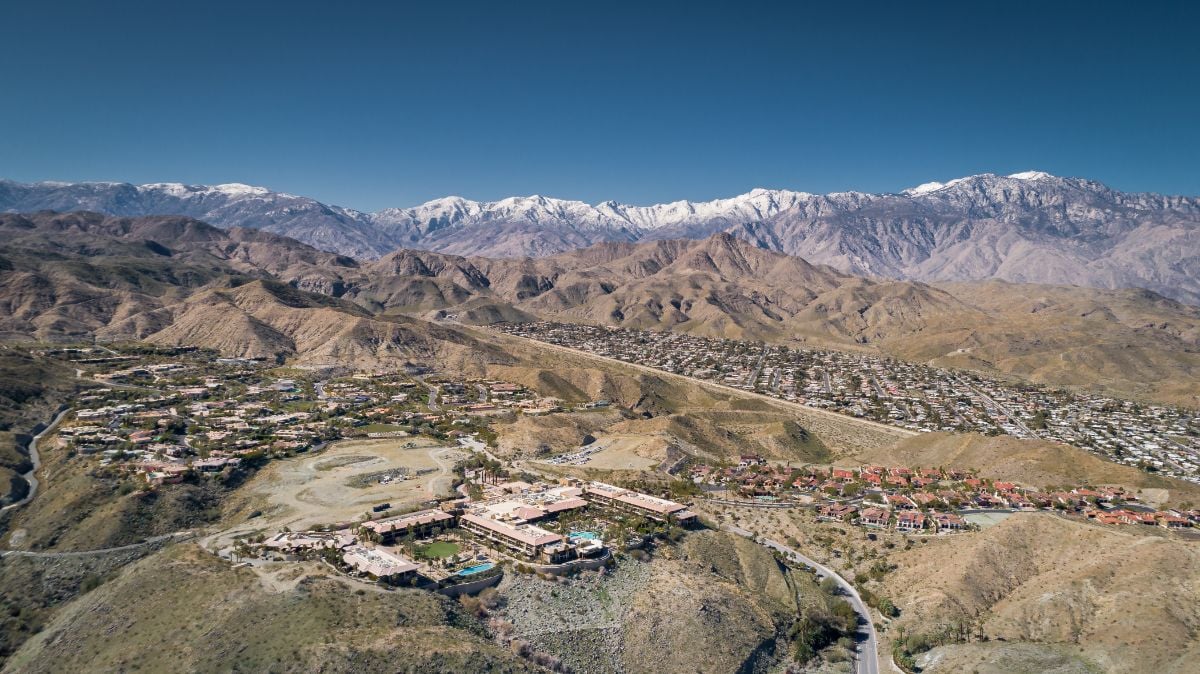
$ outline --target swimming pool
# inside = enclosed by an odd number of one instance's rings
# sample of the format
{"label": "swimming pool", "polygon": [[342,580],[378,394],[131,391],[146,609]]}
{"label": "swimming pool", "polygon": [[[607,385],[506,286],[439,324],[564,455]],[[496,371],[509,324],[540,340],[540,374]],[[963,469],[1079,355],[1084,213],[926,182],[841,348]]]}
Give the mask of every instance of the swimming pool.
{"label": "swimming pool", "polygon": [[489,562],[471,566],[458,571],[456,575],[461,576],[468,576],[475,575],[494,568],[495,564]]}
{"label": "swimming pool", "polygon": [[568,534],[568,538],[573,541],[578,540],[599,540],[599,536],[597,533],[588,531],[581,531]]}

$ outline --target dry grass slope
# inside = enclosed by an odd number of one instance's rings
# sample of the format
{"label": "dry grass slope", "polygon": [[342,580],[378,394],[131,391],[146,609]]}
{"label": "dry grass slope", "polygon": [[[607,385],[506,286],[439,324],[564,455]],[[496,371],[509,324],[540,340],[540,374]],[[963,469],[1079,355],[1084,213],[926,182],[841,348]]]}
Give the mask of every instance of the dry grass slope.
{"label": "dry grass slope", "polygon": [[[1108,672],[1159,672],[1166,674],[1192,672],[1200,650],[1200,583],[1200,545],[1162,536],[1138,534],[1067,520],[1046,512],[1012,517],[996,526],[962,539],[937,539],[892,557],[899,569],[885,578],[885,591],[904,611],[900,621],[912,633],[927,631],[934,625],[973,616],[978,612],[986,616],[984,630],[990,637],[1035,644],[1053,651],[1065,649]],[[995,655],[990,648],[971,651],[981,660],[966,662],[958,655],[952,668],[930,671],[967,671]]]}
{"label": "dry grass slope", "polygon": [[445,597],[414,590],[389,593],[374,591],[356,592],[343,582],[324,576],[322,571],[308,574],[283,587],[267,587],[252,570],[233,570],[225,563],[191,545],[179,545],[132,565],[118,577],[67,606],[8,662],[4,671],[27,672],[147,670],[209,672],[234,671],[310,672],[315,671],[397,672],[529,671],[529,666],[481,636],[479,625]]}
{"label": "dry grass slope", "polygon": [[624,661],[628,671],[673,673],[758,671],[763,655],[773,650],[777,625],[795,616],[795,589],[768,551],[726,533],[708,532],[692,536],[684,543],[680,560],[663,560],[655,563],[652,579],[646,591],[636,596],[626,615]]}

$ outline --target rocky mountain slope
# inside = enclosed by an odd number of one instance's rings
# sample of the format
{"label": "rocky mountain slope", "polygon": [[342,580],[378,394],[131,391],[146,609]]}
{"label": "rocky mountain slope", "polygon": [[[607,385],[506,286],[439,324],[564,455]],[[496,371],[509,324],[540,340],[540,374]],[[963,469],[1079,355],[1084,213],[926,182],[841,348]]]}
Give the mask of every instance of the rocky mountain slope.
{"label": "rocky mountain slope", "polygon": [[1147,288],[1179,300],[1200,304],[1200,199],[1116,191],[1094,181],[1027,172],[1004,176],[988,174],[923,185],[894,195],[848,192],[817,195],[794,191],[757,189],[736,197],[705,202],[683,201],[650,206],[630,206],[610,201],[595,205],[536,196],[479,202],[452,196],[417,206],[365,213],[246,185],[193,186],[165,183],[136,186],[122,183],[0,183],[0,211],[90,210],[117,215],[177,214],[199,218],[219,226],[260,228],[362,259],[376,258],[401,247],[491,257],[546,256],[603,242],[706,237],[715,232],[729,231],[757,246],[794,255],[853,274],[933,281],[1000,279],[1016,282],[1083,285],[1105,288]]}
{"label": "rocky mountain slope", "polygon": [[673,239],[633,243],[606,243],[545,258],[493,259],[400,249],[371,263],[323,252],[283,236],[241,228],[222,230],[185,217],[126,218],[44,212],[33,215],[0,215],[0,233],[8,241],[0,256],[0,333],[10,338],[70,338],[141,339],[163,343],[211,346],[232,354],[328,361],[349,358],[372,362],[394,357],[412,358],[464,342],[457,330],[416,318],[452,317],[460,322],[483,324],[539,318],[686,332],[713,337],[765,340],[783,344],[867,350],[923,362],[1012,374],[1059,385],[1098,386],[1165,400],[1196,403],[1195,379],[1200,376],[1200,310],[1143,290],[1106,291],[1072,287],[982,282],[935,284],[862,278],[757,247],[723,232],[702,240]]}
{"label": "rocky mountain slope", "polygon": [[[408,308],[444,308],[457,314],[455,304],[470,298],[489,298],[530,314],[637,328],[671,329],[732,338],[783,336],[850,343],[871,343],[887,333],[887,305],[896,301],[967,314],[972,310],[945,292],[920,283],[869,280],[754,247],[725,233],[702,240],[666,240],[635,244],[607,243],[547,258],[515,260],[461,257],[407,250],[397,251],[365,267],[364,283],[351,286],[347,293],[365,306]],[[876,307],[876,312],[857,311],[853,321],[843,314],[844,305],[855,302]],[[478,302],[465,310],[479,310]]]}
{"label": "rocky mountain slope", "polygon": [[393,248],[359,212],[319,203],[315,200],[236,183],[211,186],[183,185],[176,183],[160,183],[137,186],[125,183],[100,182],[92,183],[69,183],[47,182],[28,184],[0,181],[0,211],[14,212],[57,211],[88,211],[121,216],[178,215],[199,219],[225,228],[243,227],[285,234],[324,249],[341,251],[349,255],[362,256]]}
{"label": "rocky mountain slope", "polygon": [[[993,527],[957,541],[939,537],[895,555],[891,561],[900,568],[884,580],[884,590],[904,608],[899,623],[908,635],[928,634],[943,626],[976,620],[993,644],[989,647],[936,649],[921,659],[926,672],[993,671],[1049,671],[1030,663],[1062,659],[1062,652],[1071,654],[1055,671],[1153,672],[1180,673],[1194,671],[1198,651],[1195,636],[1200,617],[1195,569],[1200,569],[1200,549],[1194,543],[1145,532],[1126,532],[1065,519],[1047,512],[1016,515]],[[999,658],[996,649],[1018,641],[1030,650],[1007,668],[976,669]],[[1077,670],[1067,667],[1070,660],[1083,666]],[[894,624],[887,634],[901,633]]]}
{"label": "rocky mountain slope", "polygon": [[225,231],[191,219],[174,217],[110,218],[90,213],[55,214],[46,212],[32,216],[0,216],[0,234],[8,242],[0,255],[0,334],[8,339],[101,340],[134,340],[215,348],[228,355],[298,360],[303,363],[369,366],[374,363],[430,358],[470,342],[459,333],[402,315],[378,316],[347,300],[337,298],[342,277],[358,269],[354,260],[314,249],[284,237],[242,228]]}
{"label": "rocky mountain slope", "polygon": [[5,671],[32,672],[90,669],[101,670],[200,671],[517,672],[544,671],[488,640],[479,621],[465,613],[455,602],[436,594],[414,590],[357,592],[319,566],[309,573],[294,573],[269,585],[249,569],[230,569],[227,563],[191,544],[176,546],[133,564],[107,583],[62,608],[49,623],[6,664]]}
{"label": "rocky mountain slope", "polygon": [[1013,374],[1054,385],[1104,387],[1120,393],[1197,404],[1195,382],[1200,373],[1200,310],[1145,290],[1097,290],[1077,287],[1002,283],[997,281],[942,284],[866,279],[762,249],[723,233],[699,241],[667,240],[639,243],[609,243],[545,258],[513,260],[463,257],[409,250],[398,251],[365,266],[361,282],[346,281],[347,297],[376,310],[434,310],[464,322],[519,321],[534,317],[636,328],[680,331],[711,337],[762,340],[792,345],[861,349],[931,364]]}
{"label": "rocky mountain slope", "polygon": [[586,576],[573,583],[551,586],[533,577],[507,574],[499,589],[508,602],[503,618],[511,623],[514,635],[540,651],[552,653],[563,661],[566,671],[595,674],[764,672],[777,670],[789,647],[779,630],[796,616],[800,588],[791,572],[781,568],[766,549],[718,531],[693,532],[649,563],[625,560],[604,576]]}

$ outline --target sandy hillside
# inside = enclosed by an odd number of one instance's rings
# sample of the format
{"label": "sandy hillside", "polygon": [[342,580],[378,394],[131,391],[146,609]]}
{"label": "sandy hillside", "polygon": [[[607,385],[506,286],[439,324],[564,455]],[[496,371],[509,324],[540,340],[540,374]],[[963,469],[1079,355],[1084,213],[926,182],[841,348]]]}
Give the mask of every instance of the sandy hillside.
{"label": "sandy hillside", "polygon": [[[1046,512],[1010,518],[991,528],[969,536],[939,538],[894,555],[891,560],[900,567],[884,580],[884,590],[904,611],[899,621],[911,634],[930,630],[937,624],[984,615],[983,630],[991,639],[1070,647],[1074,654],[1110,672],[1158,672],[1162,674],[1193,672],[1200,650],[1200,544],[1159,534],[1109,528],[1068,520]],[[954,668],[935,671],[963,671],[966,664],[956,657]],[[978,651],[979,658],[988,658],[988,649]]]}

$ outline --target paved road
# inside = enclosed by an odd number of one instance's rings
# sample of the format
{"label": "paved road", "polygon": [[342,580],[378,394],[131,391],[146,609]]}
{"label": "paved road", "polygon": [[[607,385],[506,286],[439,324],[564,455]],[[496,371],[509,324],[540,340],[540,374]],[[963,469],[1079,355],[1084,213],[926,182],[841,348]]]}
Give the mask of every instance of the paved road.
{"label": "paved road", "polygon": [[485,443],[473,438],[464,437],[459,439],[460,446],[475,451],[482,452],[489,459],[500,463],[500,459],[491,452]]}
{"label": "paved road", "polygon": [[754,389],[765,360],[769,347],[764,346],[755,364],[744,383],[744,385],[748,387],[752,390]]}
{"label": "paved road", "polygon": [[859,637],[857,646],[856,669],[857,674],[879,674],[878,641],[874,625],[869,610],[853,586],[834,571],[797,551],[773,540],[756,538],[753,533],[745,529],[731,525],[724,525],[728,531],[754,540],[762,545],[782,553],[793,561],[802,563],[816,570],[819,580],[826,577],[834,579],[841,589],[847,600],[859,616]]}
{"label": "paved road", "polygon": [[962,385],[975,393],[1002,414],[1008,418],[1010,423],[1020,428],[1030,438],[1037,438],[1040,436],[1027,427],[1021,419],[1005,406],[1000,403],[977,387],[973,386],[960,377],[957,381]]}
{"label": "paved road", "polygon": [[30,502],[36,495],[39,485],[36,475],[41,466],[40,457],[37,446],[40,440],[55,429],[59,423],[71,409],[67,408],[59,412],[45,429],[33,437],[29,444],[29,454],[32,466],[31,470],[22,475],[29,485],[29,490],[26,496],[20,500],[4,507],[0,510],[6,510],[22,506]]}
{"label": "paved road", "polygon": [[77,557],[105,554],[135,549],[171,539],[184,539],[193,537],[195,533],[191,531],[180,531],[148,538],[142,542],[109,548],[81,551],[44,552],[17,550],[0,550],[0,557],[12,556],[17,557],[50,558]]}
{"label": "paved road", "polygon": [[890,398],[890,395],[886,394],[882,387],[879,383],[877,378],[873,375],[869,375],[869,382],[875,391],[877,396],[882,399]]}

